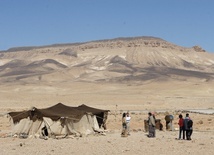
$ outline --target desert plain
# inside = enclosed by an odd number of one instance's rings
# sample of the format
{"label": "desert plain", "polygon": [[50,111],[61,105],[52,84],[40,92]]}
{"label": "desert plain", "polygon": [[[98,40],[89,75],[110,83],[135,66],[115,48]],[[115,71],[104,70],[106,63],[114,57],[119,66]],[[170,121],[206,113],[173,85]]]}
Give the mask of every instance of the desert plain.
{"label": "desert plain", "polygon": [[[214,153],[213,149],[214,139],[214,117],[213,112],[210,114],[206,114],[206,109],[213,111],[214,89],[211,85],[198,84],[192,85],[187,83],[186,85],[175,82],[167,85],[157,84],[134,85],[118,84],[111,84],[75,83],[69,84],[57,88],[49,86],[30,85],[17,87],[12,85],[10,86],[1,87],[0,94],[1,99],[0,110],[0,135],[1,133],[0,144],[1,154],[5,155],[18,154],[90,154],[199,154],[197,155],[205,154],[210,155]],[[11,129],[11,120],[7,117],[6,112],[28,109],[33,106],[41,108],[51,106],[59,102],[72,106],[83,104],[102,109],[110,109],[107,125],[106,135],[92,135],[85,137],[80,137],[61,139],[50,139],[46,140],[33,138],[23,139],[10,137]],[[176,140],[178,137],[178,116],[181,112],[184,116],[188,110],[190,115],[194,122],[192,141],[182,140]],[[149,110],[156,113],[156,118],[161,119],[164,126],[163,131],[156,130],[157,135],[156,138],[148,138],[144,128],[144,119],[147,119]],[[128,111],[131,113],[131,135],[127,137],[121,137],[121,119],[122,113]],[[175,130],[171,131],[167,131],[165,127],[165,114],[170,114],[174,115],[173,126]],[[205,110],[205,113],[190,112],[192,109]],[[176,90],[176,96],[172,92]]]}
{"label": "desert plain", "polygon": [[[120,154],[177,155],[183,154],[208,155],[214,155],[214,74],[214,55],[207,53],[197,46],[193,48],[185,48],[177,46],[160,39],[144,37],[138,38],[109,40],[82,44],[75,44],[59,46],[51,46],[38,48],[32,47],[31,48],[11,49],[11,51],[4,51],[0,53],[0,155],[40,154],[51,155],[68,155],[73,154],[94,155],[101,154],[105,155]],[[80,137],[70,137],[62,139],[56,139],[50,138],[47,140],[36,138],[19,139],[11,136],[11,121],[7,113],[13,111],[27,110],[33,107],[44,108],[51,106],[58,103],[62,103],[69,106],[77,106],[83,104],[100,109],[105,109],[110,110],[107,122],[107,129],[104,135],[97,134]],[[191,141],[183,140],[177,140],[178,136],[178,116],[181,112],[184,116],[188,112],[193,122],[193,133]],[[156,138],[148,138],[147,133],[144,128],[144,120],[148,118],[148,112],[155,112],[157,119],[160,119],[164,126],[163,131],[156,130]],[[122,113],[129,111],[131,116],[131,135],[127,137],[121,137],[121,121]],[[167,131],[165,127],[165,117],[168,113],[174,116],[172,131]]]}

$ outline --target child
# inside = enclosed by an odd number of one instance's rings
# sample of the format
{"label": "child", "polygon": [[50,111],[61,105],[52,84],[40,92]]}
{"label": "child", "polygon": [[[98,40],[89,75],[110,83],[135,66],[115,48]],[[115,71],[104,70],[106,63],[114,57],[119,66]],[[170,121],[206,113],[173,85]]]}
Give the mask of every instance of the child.
{"label": "child", "polygon": [[178,121],[179,129],[179,139],[181,139],[181,134],[183,131],[183,139],[185,139],[185,135],[184,124],[184,120],[182,114],[180,114],[179,117],[179,123]]}

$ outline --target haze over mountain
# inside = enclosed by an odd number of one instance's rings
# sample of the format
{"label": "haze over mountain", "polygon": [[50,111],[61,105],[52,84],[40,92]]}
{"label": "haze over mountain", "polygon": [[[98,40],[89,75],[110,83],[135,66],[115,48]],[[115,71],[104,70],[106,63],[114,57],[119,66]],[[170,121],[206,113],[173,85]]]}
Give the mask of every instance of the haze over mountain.
{"label": "haze over mountain", "polygon": [[29,83],[33,83],[49,81],[49,82],[82,81],[98,82],[141,83],[156,81],[166,82],[171,80],[186,81],[192,80],[201,81],[212,81],[214,78],[214,55],[205,51],[200,46],[195,46],[191,48],[187,48],[176,45],[159,38],[151,37],[134,37],[132,38],[120,38],[88,42],[84,43],[59,44],[37,47],[26,47],[12,48],[6,51],[0,52],[0,82],[3,83],[14,82]]}

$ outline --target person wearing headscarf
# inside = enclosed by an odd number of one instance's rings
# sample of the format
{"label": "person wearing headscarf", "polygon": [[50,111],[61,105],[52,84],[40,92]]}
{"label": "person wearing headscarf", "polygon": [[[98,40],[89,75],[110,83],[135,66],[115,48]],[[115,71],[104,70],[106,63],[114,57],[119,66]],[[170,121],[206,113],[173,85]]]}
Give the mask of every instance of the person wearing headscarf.
{"label": "person wearing headscarf", "polygon": [[126,120],[127,130],[127,134],[130,135],[130,122],[131,118],[129,114],[129,110],[126,114]]}
{"label": "person wearing headscarf", "polygon": [[127,137],[127,128],[126,117],[126,113],[123,113],[122,118],[122,131],[121,136],[123,137]]}
{"label": "person wearing headscarf", "polygon": [[151,112],[149,112],[148,114],[148,118],[149,132],[148,137],[155,137],[155,119]]}

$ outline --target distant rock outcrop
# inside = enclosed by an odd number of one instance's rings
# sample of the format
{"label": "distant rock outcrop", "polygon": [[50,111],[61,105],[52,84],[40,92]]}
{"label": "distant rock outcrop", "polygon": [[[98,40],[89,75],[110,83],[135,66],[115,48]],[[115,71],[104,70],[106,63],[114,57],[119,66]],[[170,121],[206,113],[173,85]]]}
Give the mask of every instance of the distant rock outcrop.
{"label": "distant rock outcrop", "polygon": [[207,52],[199,46],[193,46],[192,48],[197,52]]}
{"label": "distant rock outcrop", "polygon": [[71,49],[67,48],[69,49],[66,49],[60,53],[58,54],[60,55],[64,55],[68,56],[77,57],[77,52],[75,52]]}

